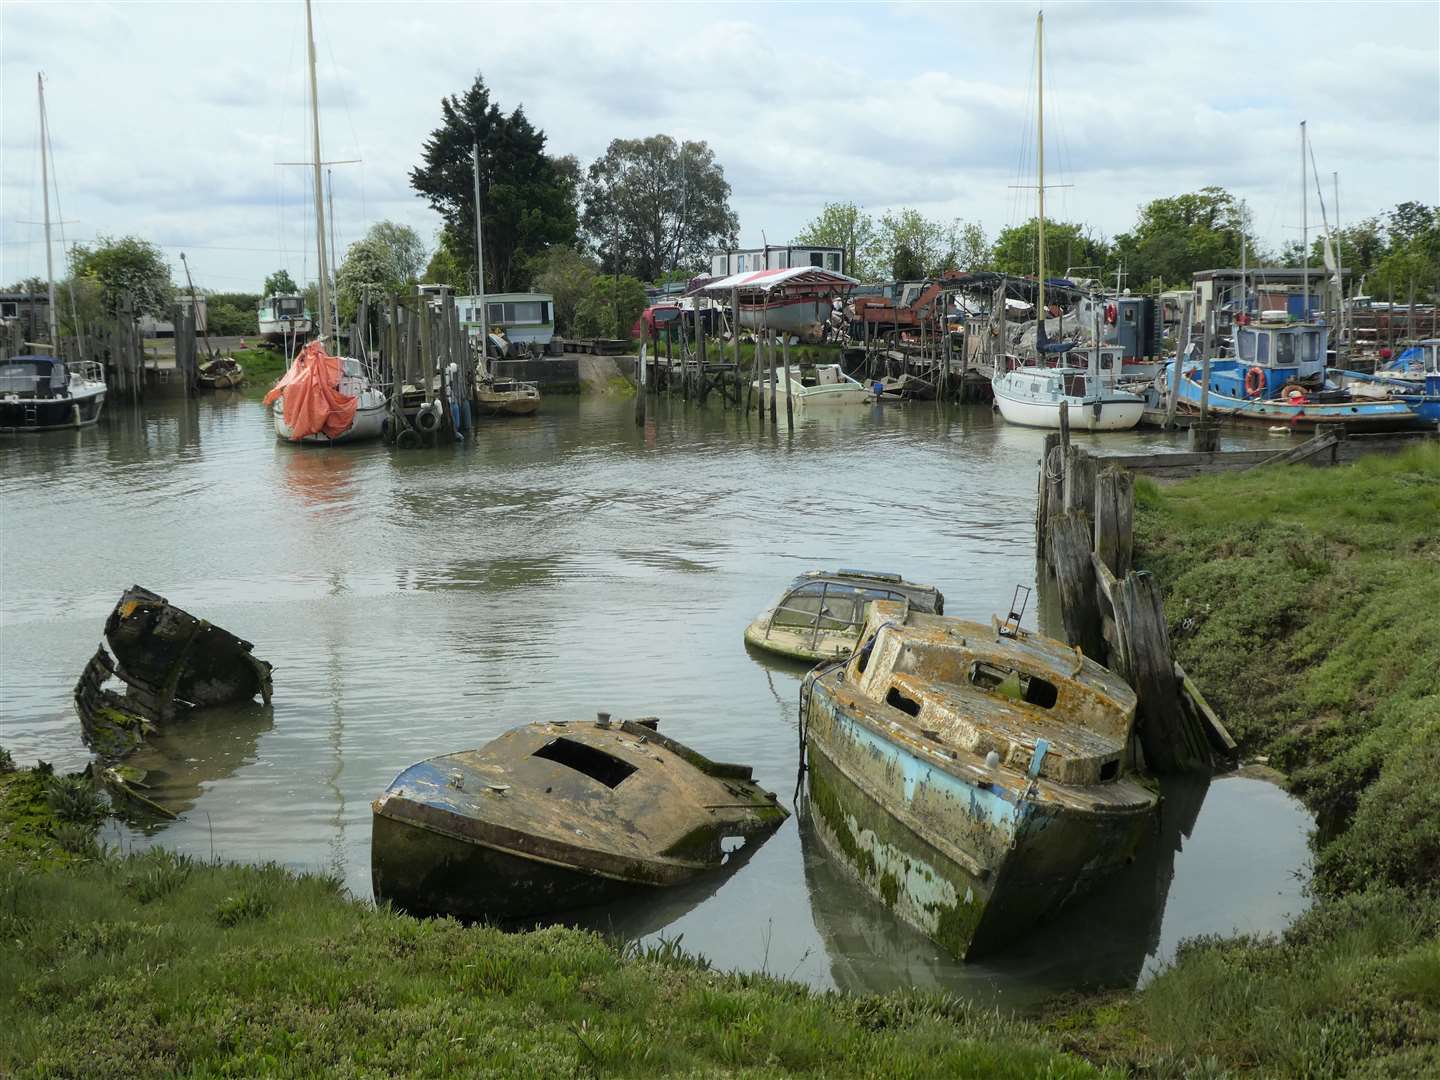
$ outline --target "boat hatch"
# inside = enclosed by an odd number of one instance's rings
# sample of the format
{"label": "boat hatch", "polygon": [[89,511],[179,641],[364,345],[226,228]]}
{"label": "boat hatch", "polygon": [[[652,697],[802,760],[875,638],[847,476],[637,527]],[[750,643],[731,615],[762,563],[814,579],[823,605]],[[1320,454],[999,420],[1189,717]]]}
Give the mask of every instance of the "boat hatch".
{"label": "boat hatch", "polygon": [[597,748],[562,737],[557,737],[536,750],[532,756],[550,760],[584,774],[610,788],[615,788],[637,770],[635,766]]}
{"label": "boat hatch", "polygon": [[1042,708],[1051,709],[1058,701],[1058,690],[1054,684],[1024,671],[977,660],[971,666],[968,677],[971,684],[990,694],[1024,702]]}

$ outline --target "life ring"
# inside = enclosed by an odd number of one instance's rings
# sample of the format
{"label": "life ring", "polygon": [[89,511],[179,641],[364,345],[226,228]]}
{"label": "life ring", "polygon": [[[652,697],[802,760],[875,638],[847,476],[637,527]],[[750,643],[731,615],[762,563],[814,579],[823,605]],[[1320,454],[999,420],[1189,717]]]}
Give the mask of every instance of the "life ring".
{"label": "life ring", "polygon": [[1265,370],[1258,366],[1252,366],[1247,372],[1245,377],[1244,386],[1247,397],[1259,397],[1266,384]]}
{"label": "life ring", "polygon": [[1297,383],[1290,383],[1281,388],[1280,398],[1291,405],[1301,405],[1309,403],[1308,395],[1305,388]]}
{"label": "life ring", "polygon": [[1110,325],[1116,325],[1118,318],[1118,307],[1114,302],[1110,302],[1105,305],[1104,316],[1105,322]]}

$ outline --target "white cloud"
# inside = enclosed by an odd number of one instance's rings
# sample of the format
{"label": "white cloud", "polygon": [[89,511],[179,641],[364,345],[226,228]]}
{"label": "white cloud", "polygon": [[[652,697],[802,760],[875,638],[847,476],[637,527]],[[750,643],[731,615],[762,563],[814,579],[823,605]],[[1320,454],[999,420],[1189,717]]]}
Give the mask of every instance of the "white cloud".
{"label": "white cloud", "polygon": [[[794,5],[321,3],[315,7],[326,157],[365,159],[333,170],[341,248],[373,221],[392,217],[433,236],[439,220],[408,187],[408,173],[439,116],[439,102],[482,72],[503,109],[519,105],[548,136],[550,151],[593,161],[611,138],[664,133],[709,141],[726,170],[746,240],[786,240],[826,201],[853,200],[875,211],[902,205],[982,222],[991,234],[1029,214],[1030,202],[1012,191],[1033,106],[1033,9],[1007,4]],[[1050,180],[1074,185],[1051,196],[1052,212],[1112,235],[1129,227],[1143,202],[1217,183],[1246,198],[1268,243],[1284,243],[1299,220],[1297,122],[1308,119],[1321,173],[1340,172],[1347,220],[1411,199],[1440,204],[1440,10],[1433,4],[1306,5],[1071,3],[1048,9],[1046,58]],[[135,233],[186,251],[199,283],[219,288],[254,288],[276,265],[313,272],[305,171],[273,164],[307,156],[304,14],[301,3],[42,5],[0,5],[0,283],[44,269],[38,218],[34,70],[44,68],[68,238]]]}

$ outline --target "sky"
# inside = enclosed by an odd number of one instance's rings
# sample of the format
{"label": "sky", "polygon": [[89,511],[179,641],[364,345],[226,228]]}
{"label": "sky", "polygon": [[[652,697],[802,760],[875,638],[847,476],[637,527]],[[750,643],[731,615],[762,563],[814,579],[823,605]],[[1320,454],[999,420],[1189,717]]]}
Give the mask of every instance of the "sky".
{"label": "sky", "polygon": [[[440,219],[407,184],[445,95],[463,92],[480,72],[503,110],[519,105],[548,138],[548,151],[592,163],[612,139],[664,134],[709,142],[730,183],[743,245],[786,242],[828,202],[855,202],[874,214],[910,205],[930,217],[980,222],[989,236],[1034,214],[1034,4],[444,3],[315,3],[322,148],[332,167],[337,246],[342,250],[380,219],[411,224],[432,247]],[[1049,3],[1044,23],[1047,217],[1087,223],[1106,237],[1129,229],[1146,201],[1219,184],[1245,199],[1261,240],[1277,250],[1301,235],[1299,121],[1307,126],[1329,216],[1335,216],[1332,173],[1338,173],[1341,224],[1410,200],[1440,205],[1440,3],[1151,3]],[[255,293],[276,267],[308,281],[316,273],[308,171],[288,164],[309,158],[303,3],[0,3],[0,286],[45,271],[35,73],[44,71],[57,192],[56,270],[64,243],[133,234],[161,245],[183,285],[182,250],[198,287]],[[1312,178],[1308,213],[1312,232],[1322,219]]]}

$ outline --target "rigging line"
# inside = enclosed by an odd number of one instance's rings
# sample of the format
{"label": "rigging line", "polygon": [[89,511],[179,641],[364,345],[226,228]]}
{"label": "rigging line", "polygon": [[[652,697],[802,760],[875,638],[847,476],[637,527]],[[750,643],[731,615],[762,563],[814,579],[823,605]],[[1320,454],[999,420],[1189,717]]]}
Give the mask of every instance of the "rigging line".
{"label": "rigging line", "polygon": [[[58,183],[58,169],[54,168],[55,162],[53,147],[53,135],[48,117],[48,102],[42,102],[43,129],[46,139],[46,145],[41,152],[48,151],[51,165],[51,183],[54,189],[62,252],[67,250],[66,240],[64,228],[65,222]],[[66,273],[66,289],[70,301],[71,315],[75,333],[82,355],[84,351],[84,335],[76,303],[73,273]]]}
{"label": "rigging line", "polygon": [[339,77],[340,68],[336,59],[330,35],[324,35],[326,46],[335,76],[333,80],[339,92],[343,109],[352,135],[352,143],[357,161],[362,167],[362,220],[368,228],[369,224],[364,205],[363,184],[363,155],[344,83],[343,79]]}

